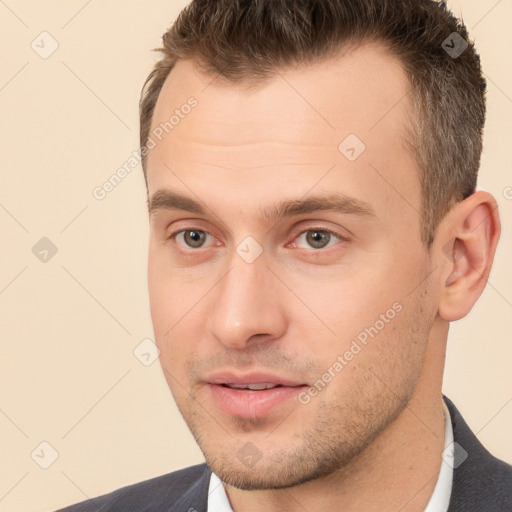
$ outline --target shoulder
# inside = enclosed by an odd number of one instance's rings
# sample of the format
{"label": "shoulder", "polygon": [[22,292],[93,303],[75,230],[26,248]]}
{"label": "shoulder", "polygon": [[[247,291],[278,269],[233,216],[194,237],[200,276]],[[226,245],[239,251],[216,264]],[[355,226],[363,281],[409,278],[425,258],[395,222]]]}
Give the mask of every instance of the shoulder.
{"label": "shoulder", "polygon": [[449,511],[479,512],[483,510],[496,510],[512,512],[512,466],[503,461],[496,458],[484,447],[470,429],[453,403],[445,397],[445,401],[450,412],[454,436],[455,458],[454,462],[452,494]]}
{"label": "shoulder", "polygon": [[61,509],[57,512],[136,512],[150,511],[154,512],[171,510],[173,505],[182,501],[184,497],[188,497],[191,502],[198,504],[196,508],[200,510],[202,502],[207,500],[207,491],[211,472],[207,465],[203,463],[121,488],[110,493]]}

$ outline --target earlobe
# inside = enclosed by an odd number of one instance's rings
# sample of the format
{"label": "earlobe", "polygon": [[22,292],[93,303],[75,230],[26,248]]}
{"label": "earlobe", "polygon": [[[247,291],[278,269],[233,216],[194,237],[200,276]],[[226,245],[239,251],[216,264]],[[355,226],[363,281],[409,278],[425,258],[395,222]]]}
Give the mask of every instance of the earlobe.
{"label": "earlobe", "polygon": [[497,204],[491,195],[482,191],[478,191],[454,207],[447,219],[448,224],[439,234],[446,237],[448,233],[452,237],[443,243],[440,257],[445,258],[444,262],[447,275],[445,279],[440,298],[439,313],[442,318],[448,321],[455,321],[467,315],[481,294],[486,284],[491,268],[500,233],[500,223]]}

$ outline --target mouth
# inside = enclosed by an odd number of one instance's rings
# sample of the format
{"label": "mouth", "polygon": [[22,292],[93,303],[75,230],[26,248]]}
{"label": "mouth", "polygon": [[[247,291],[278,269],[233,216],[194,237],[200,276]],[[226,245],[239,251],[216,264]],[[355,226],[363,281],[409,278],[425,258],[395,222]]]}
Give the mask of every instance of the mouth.
{"label": "mouth", "polygon": [[242,418],[263,418],[276,411],[277,406],[282,406],[287,402],[291,402],[303,390],[308,387],[307,384],[266,373],[255,373],[240,375],[227,372],[210,375],[207,380],[207,387],[209,388],[214,405],[227,415]]}
{"label": "mouth", "polygon": [[259,391],[269,389],[273,389],[279,387],[284,387],[280,384],[262,383],[255,384],[257,383],[251,384],[237,384],[231,383],[233,384],[221,384],[221,386],[230,388],[231,389],[243,390],[254,391]]}

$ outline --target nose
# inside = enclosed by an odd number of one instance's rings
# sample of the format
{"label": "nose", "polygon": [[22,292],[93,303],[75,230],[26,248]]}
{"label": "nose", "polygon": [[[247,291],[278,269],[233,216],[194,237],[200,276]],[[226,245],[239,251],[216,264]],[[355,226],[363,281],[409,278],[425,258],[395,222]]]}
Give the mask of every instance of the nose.
{"label": "nose", "polygon": [[286,329],[286,321],[285,305],[280,299],[282,292],[282,285],[268,267],[264,258],[260,256],[255,262],[248,263],[235,254],[232,260],[230,269],[216,288],[217,294],[213,296],[214,304],[209,319],[209,329],[212,335],[226,347],[237,350],[247,349],[250,345],[256,342],[271,342],[282,337]]}

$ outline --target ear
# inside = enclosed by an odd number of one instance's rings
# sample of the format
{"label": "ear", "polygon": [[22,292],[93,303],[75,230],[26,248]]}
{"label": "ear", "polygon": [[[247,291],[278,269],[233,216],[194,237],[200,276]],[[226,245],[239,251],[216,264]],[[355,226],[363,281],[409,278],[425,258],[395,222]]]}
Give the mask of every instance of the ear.
{"label": "ear", "polygon": [[497,202],[491,194],[483,191],[478,191],[454,206],[443,220],[436,235],[435,246],[441,269],[440,275],[439,314],[445,321],[455,321],[467,315],[483,291],[490,273],[501,229]]}

